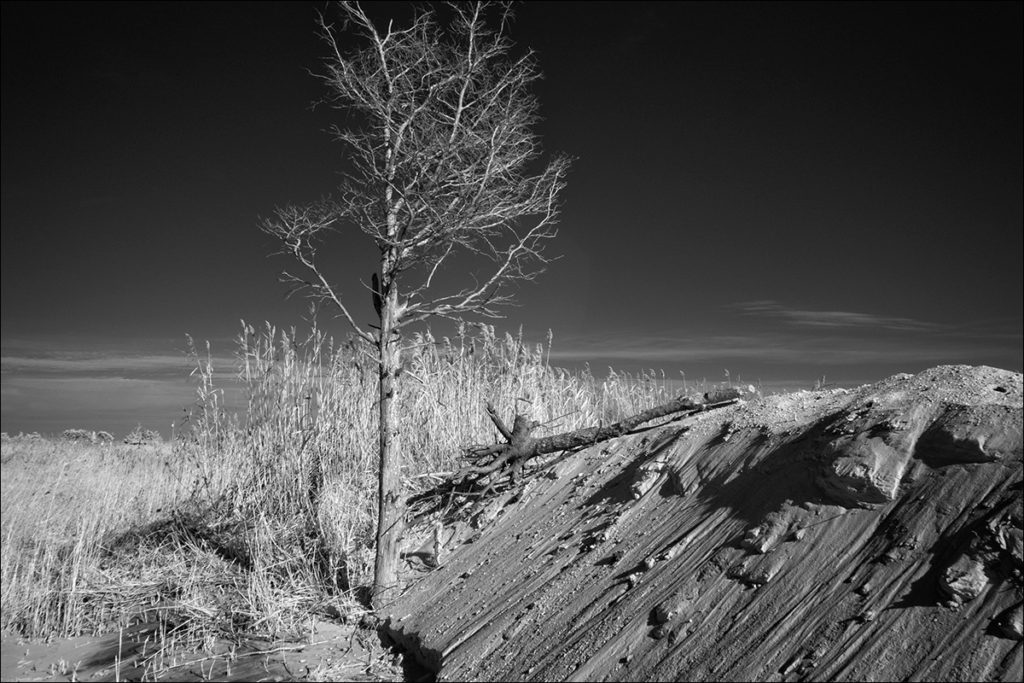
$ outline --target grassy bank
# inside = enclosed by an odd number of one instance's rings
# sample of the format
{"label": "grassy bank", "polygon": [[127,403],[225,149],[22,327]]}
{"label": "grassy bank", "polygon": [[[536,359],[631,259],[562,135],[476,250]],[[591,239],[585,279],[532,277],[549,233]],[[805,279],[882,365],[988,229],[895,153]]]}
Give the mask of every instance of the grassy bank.
{"label": "grassy bank", "polygon": [[[189,424],[174,444],[143,446],[12,438],[3,442],[2,527],[3,632],[38,638],[107,631],[140,621],[160,622],[163,638],[194,646],[248,634],[279,636],[301,633],[312,614],[356,619],[362,611],[359,599],[371,581],[376,487],[376,368],[366,351],[313,334],[304,338],[267,326],[259,330],[247,327],[238,340],[238,377],[247,397],[246,415],[227,414],[215,376],[237,368],[213,368],[206,354],[196,353],[197,404]],[[404,474],[410,492],[458,466],[459,451],[468,444],[493,442],[497,434],[481,407],[489,400],[507,417],[518,410],[545,424],[539,435],[605,423],[675,397],[679,386],[661,377],[612,375],[606,379],[556,369],[548,363],[549,345],[530,346],[511,336],[496,337],[490,327],[451,338],[416,337],[400,382],[399,411]]]}

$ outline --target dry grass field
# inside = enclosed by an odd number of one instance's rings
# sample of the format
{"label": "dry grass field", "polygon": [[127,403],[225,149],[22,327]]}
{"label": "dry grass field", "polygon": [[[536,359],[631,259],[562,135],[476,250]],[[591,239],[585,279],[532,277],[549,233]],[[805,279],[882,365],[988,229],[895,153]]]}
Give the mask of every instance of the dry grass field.
{"label": "dry grass field", "polygon": [[[196,352],[197,403],[188,426],[173,444],[134,445],[20,437],[5,439],[2,446],[2,634],[34,640],[120,632],[145,624],[149,630],[132,663],[141,677],[153,679],[177,667],[181,653],[211,652],[225,643],[306,638],[315,619],[357,623],[372,575],[376,482],[376,369],[366,353],[316,334],[303,339],[268,325],[259,331],[247,326],[238,341],[238,376],[248,400],[245,415],[228,414],[214,376],[235,368],[213,368],[207,355]],[[518,409],[545,424],[539,435],[604,423],[678,396],[680,383],[652,373],[636,377],[611,374],[606,380],[554,368],[547,362],[551,345],[530,347],[514,336],[496,337],[491,327],[472,335],[462,332],[455,339],[418,337],[401,379],[400,409],[405,478],[411,493],[456,467],[460,450],[468,444],[493,442],[496,433],[482,408],[489,400],[506,416]],[[313,671],[310,677],[330,679],[330,668]]]}

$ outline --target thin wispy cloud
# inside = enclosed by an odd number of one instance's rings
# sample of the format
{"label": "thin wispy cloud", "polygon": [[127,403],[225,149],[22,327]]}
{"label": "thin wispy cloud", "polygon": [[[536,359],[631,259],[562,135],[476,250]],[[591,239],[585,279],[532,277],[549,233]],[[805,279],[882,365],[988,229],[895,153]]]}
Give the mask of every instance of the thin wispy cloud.
{"label": "thin wispy cloud", "polygon": [[[0,349],[0,391],[3,401],[1,414],[4,431],[37,431],[55,434],[69,427],[107,430],[117,434],[128,432],[137,424],[160,429],[168,436],[171,421],[180,422],[196,401],[195,359],[161,339],[158,343],[171,351],[146,351],[144,344],[116,341],[105,347],[106,342],[93,339],[53,338],[34,339],[5,339]],[[204,354],[201,361],[213,363],[215,385],[224,391],[222,399],[232,411],[243,405],[237,380],[238,360],[231,354],[221,353],[210,358]]]}
{"label": "thin wispy cloud", "polygon": [[[757,316],[766,320],[759,325],[743,322],[743,333],[729,334],[652,335],[630,330],[611,334],[557,339],[551,354],[553,361],[565,363],[582,362],[653,366],[714,364],[760,368],[771,365],[796,371],[800,368],[894,366],[910,368],[936,364],[987,363],[1005,366],[1020,355],[1020,320],[992,319],[958,326],[939,324],[907,317],[887,316],[864,312],[833,310],[811,310],[786,306],[774,300],[759,300],[733,304],[727,308],[744,316]],[[766,324],[772,319],[783,322],[782,326]]]}
{"label": "thin wispy cloud", "polygon": [[114,372],[146,373],[188,370],[189,361],[179,356],[101,356],[90,354],[76,357],[46,357],[6,356],[0,357],[0,366],[3,372],[13,372],[91,374],[108,374]]}
{"label": "thin wispy cloud", "polygon": [[773,352],[745,337],[725,336],[694,338],[659,335],[646,336],[641,334],[617,334],[583,337],[562,337],[556,340],[550,354],[551,360],[570,360],[593,359],[621,360],[641,362],[697,361],[746,356],[756,349],[766,352]]}
{"label": "thin wispy cloud", "polygon": [[[139,354],[83,352],[42,352],[30,355],[16,352],[0,355],[0,370],[5,376],[14,375],[83,377],[178,377],[187,378],[195,365],[194,361],[183,355],[159,354]],[[218,375],[224,372],[234,374],[237,363],[233,357],[215,357],[211,360]]]}
{"label": "thin wispy cloud", "polygon": [[[183,425],[184,418],[196,403],[195,389],[185,378],[175,379],[63,376],[59,377],[15,376],[6,375],[0,388],[1,403],[0,414],[5,430],[59,433],[67,428],[103,429],[119,435],[128,432],[137,424],[159,429],[169,437],[171,421]],[[225,407],[232,410],[244,408],[239,391],[225,391]]]}
{"label": "thin wispy cloud", "polygon": [[901,331],[918,331],[943,329],[941,325],[906,317],[892,317],[860,312],[842,311],[810,310],[790,308],[772,300],[759,300],[734,304],[732,307],[744,314],[780,318],[794,325],[823,328],[859,328],[882,329]]}
{"label": "thin wispy cloud", "polygon": [[171,405],[175,406],[188,405],[194,400],[193,392],[186,381],[129,378],[69,377],[54,378],[32,377],[5,378],[0,393],[4,399],[3,413],[14,410],[13,399],[21,402],[20,408],[37,403],[73,406],[92,412],[100,411],[109,405],[138,408],[142,407]]}
{"label": "thin wispy cloud", "polygon": [[765,333],[741,335],[688,337],[682,336],[647,336],[632,334],[594,336],[583,338],[563,338],[556,341],[550,355],[554,362],[581,362],[638,363],[644,365],[687,364],[729,362],[759,367],[766,363],[779,364],[823,366],[854,365],[868,363],[954,363],[969,362],[981,352],[997,353],[1006,351],[1003,345],[992,344],[984,346],[964,340],[945,338],[932,338],[926,343],[907,344],[905,340],[831,334],[827,336],[789,333]]}

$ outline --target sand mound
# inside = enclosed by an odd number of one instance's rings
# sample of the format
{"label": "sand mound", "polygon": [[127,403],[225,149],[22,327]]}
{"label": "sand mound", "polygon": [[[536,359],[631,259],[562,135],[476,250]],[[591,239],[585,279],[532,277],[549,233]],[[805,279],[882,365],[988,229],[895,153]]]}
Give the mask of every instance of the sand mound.
{"label": "sand mound", "polygon": [[565,459],[547,476],[533,478],[516,496],[503,496],[470,520],[446,520],[443,566],[416,574],[402,598],[391,607],[387,630],[444,680],[786,680],[1019,679],[1022,663],[1022,375],[989,367],[943,366],[914,375],[897,375],[861,389],[798,393],[763,399],[701,415],[686,423],[596,446]]}

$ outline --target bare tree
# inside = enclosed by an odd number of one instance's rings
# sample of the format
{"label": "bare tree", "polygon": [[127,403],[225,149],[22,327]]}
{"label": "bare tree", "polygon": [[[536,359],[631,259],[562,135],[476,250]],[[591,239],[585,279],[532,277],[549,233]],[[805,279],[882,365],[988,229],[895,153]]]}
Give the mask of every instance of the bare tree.
{"label": "bare tree", "polygon": [[[529,88],[541,75],[532,51],[516,56],[508,32],[511,15],[507,5],[452,4],[444,26],[432,10],[417,10],[409,28],[378,28],[358,3],[341,2],[342,29],[362,47],[344,50],[334,27],[320,16],[320,34],[332,50],[323,79],[329,89],[328,103],[349,113],[352,126],[333,128],[334,137],[347,146],[352,169],[343,180],[338,197],[309,205],[280,207],[261,227],[279,240],[301,268],[281,278],[336,310],[360,339],[372,345],[379,368],[379,482],[375,572],[371,603],[379,610],[394,598],[405,514],[394,400],[403,356],[403,330],[429,318],[500,317],[499,308],[512,300],[509,285],[534,278],[548,262],[543,250],[555,231],[569,160],[561,155],[544,163],[539,139],[532,129],[538,120],[538,103]],[[368,285],[379,322],[375,329],[362,328],[317,253],[325,238],[352,226],[371,238],[379,250],[379,264]],[[464,265],[468,256],[485,265],[484,275],[460,287],[442,289],[439,272],[455,260]]]}

